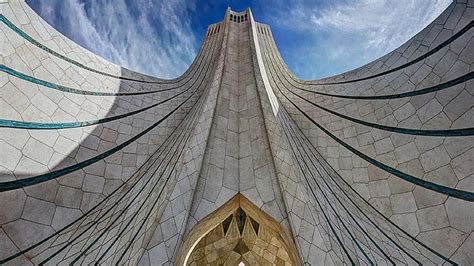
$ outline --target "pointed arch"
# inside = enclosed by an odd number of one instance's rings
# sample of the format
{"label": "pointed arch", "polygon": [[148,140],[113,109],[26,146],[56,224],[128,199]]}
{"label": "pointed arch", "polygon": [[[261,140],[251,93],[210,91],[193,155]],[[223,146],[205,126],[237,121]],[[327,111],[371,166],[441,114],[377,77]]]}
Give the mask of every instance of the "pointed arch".
{"label": "pointed arch", "polygon": [[[177,254],[175,264],[178,265],[187,265],[191,260],[195,259],[196,250],[200,249],[204,250],[211,237],[215,243],[216,241],[226,242],[230,248],[224,248],[216,252],[229,252],[221,255],[230,257],[231,253],[239,254],[236,263],[243,261],[246,265],[250,265],[247,258],[258,255],[252,255],[255,250],[259,250],[258,245],[254,247],[254,245],[257,241],[261,245],[269,244],[277,247],[274,253],[287,254],[280,257],[275,256],[275,260],[284,258],[288,262],[294,265],[299,265],[300,262],[295,244],[286,229],[284,228],[276,221],[272,217],[261,210],[242,195],[240,192],[218,209],[197,223],[185,238]],[[201,258],[208,255],[200,253]],[[233,219],[229,223],[229,216]]]}

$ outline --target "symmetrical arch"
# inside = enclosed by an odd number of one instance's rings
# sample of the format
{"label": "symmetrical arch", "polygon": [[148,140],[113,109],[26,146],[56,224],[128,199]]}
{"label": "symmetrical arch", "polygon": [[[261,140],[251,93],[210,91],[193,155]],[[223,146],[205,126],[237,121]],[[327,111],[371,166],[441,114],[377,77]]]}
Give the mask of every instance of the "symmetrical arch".
{"label": "symmetrical arch", "polygon": [[[177,256],[176,265],[201,265],[207,263],[214,264],[237,265],[242,260],[246,265],[267,264],[284,265],[288,263],[292,265],[299,265],[298,253],[291,238],[283,227],[269,215],[263,212],[241,194],[239,193],[193,227],[181,246]],[[210,256],[205,252],[216,253]]]}
{"label": "symmetrical arch", "polygon": [[301,80],[287,68],[278,50],[269,26],[255,21],[249,8],[242,12],[226,11],[223,21],[210,25],[195,60],[181,76],[167,80],[143,75],[110,63],[77,45],[53,29],[21,0],[0,3],[0,204],[0,264],[139,264],[148,265],[196,263],[264,264],[269,263],[313,264],[472,264],[474,244],[474,162],[473,70],[474,66],[474,3],[470,0],[456,0],[434,21],[405,44],[383,57],[352,71],[317,81]]}

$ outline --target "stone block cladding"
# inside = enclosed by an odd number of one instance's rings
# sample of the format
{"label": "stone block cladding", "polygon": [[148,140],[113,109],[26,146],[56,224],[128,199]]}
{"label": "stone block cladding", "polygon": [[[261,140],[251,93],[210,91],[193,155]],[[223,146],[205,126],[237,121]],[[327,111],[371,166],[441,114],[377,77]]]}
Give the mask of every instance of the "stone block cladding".
{"label": "stone block cladding", "polygon": [[294,242],[301,262],[312,265],[331,264],[474,264],[474,81],[474,1],[455,1],[433,22],[403,45],[377,60],[351,71],[317,81],[301,80],[288,69],[277,48],[269,26],[255,21],[249,8],[241,13],[228,9],[222,22],[209,25],[200,50],[190,67],[179,77],[167,80],[140,74],[108,62],[67,39],[44,21],[22,0],[0,2],[0,262],[8,265],[89,263],[158,265],[175,263],[178,251],[194,228],[239,193],[278,223]]}

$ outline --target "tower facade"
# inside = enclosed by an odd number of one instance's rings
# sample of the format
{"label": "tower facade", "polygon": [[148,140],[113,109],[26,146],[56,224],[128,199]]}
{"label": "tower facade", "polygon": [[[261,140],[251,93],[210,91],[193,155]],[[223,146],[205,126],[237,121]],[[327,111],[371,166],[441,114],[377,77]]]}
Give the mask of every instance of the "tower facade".
{"label": "tower facade", "polygon": [[278,51],[269,26],[255,21],[249,8],[242,12],[226,11],[223,21],[209,26],[196,59],[181,77],[168,80],[143,75],[110,63],[82,48],[53,29],[22,1],[1,2],[0,148],[0,264],[104,264],[244,265],[406,264],[474,264],[474,161],[473,71],[474,49],[473,29],[474,5],[472,1],[455,1],[434,21],[405,44],[383,57],[352,71],[317,81],[301,80],[288,69]]}

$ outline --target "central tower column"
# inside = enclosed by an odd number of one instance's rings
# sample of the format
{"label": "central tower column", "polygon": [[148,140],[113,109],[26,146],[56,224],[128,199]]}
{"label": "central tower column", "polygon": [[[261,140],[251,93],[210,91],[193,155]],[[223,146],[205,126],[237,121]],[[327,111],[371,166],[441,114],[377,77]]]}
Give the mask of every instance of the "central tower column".
{"label": "central tower column", "polygon": [[[258,92],[254,61],[254,34],[252,30],[255,26],[249,9],[239,13],[228,9],[223,22],[211,25],[208,34],[216,34],[222,39],[221,54],[216,64],[223,65],[222,71],[217,71],[214,78],[219,81],[209,134],[200,138],[207,138],[202,164],[193,166],[200,170],[195,184],[191,184],[191,194],[182,194],[180,188],[176,187],[169,203],[145,252],[143,262],[148,260],[161,263],[166,261],[153,261],[165,254],[169,258],[175,257],[178,248],[193,228],[201,221],[210,215],[239,193],[281,225],[289,236],[292,236],[273,158]],[[174,215],[173,209],[184,208],[187,214],[183,217],[186,227],[176,230],[178,221],[170,218]],[[168,233],[176,231],[175,235]],[[219,217],[223,220],[227,217]]]}

